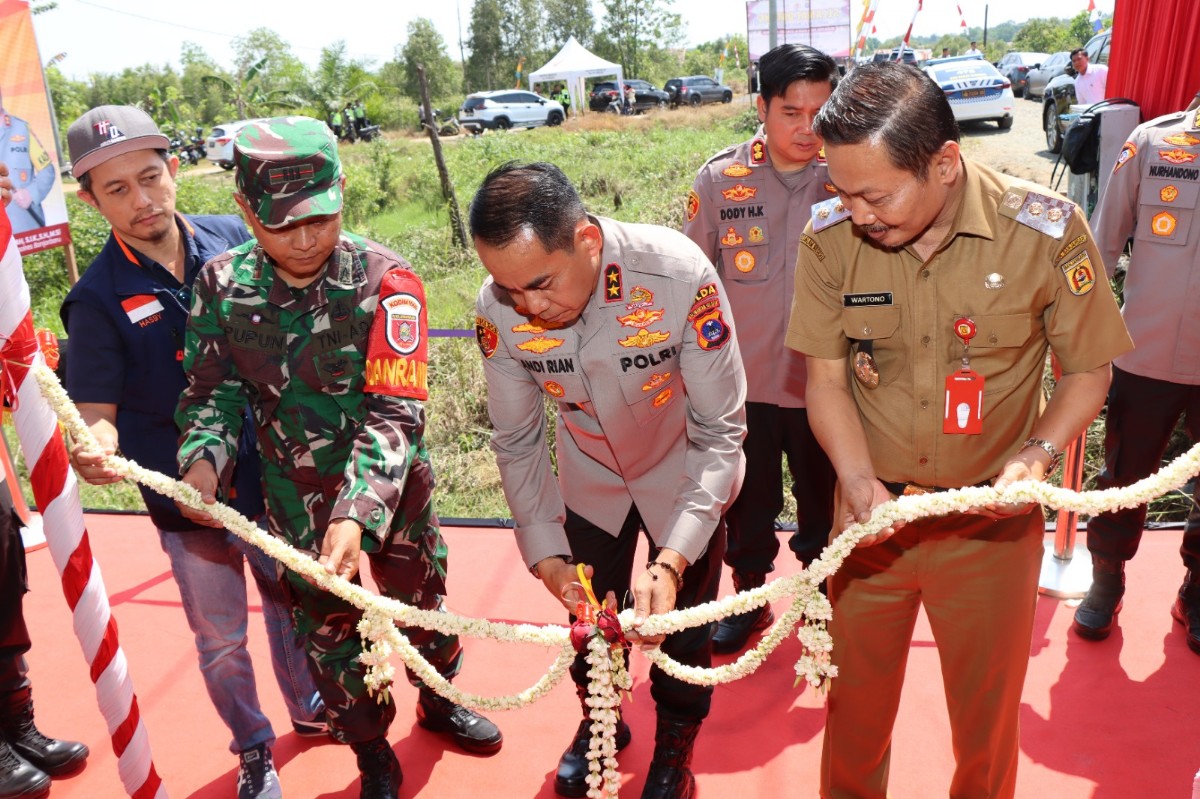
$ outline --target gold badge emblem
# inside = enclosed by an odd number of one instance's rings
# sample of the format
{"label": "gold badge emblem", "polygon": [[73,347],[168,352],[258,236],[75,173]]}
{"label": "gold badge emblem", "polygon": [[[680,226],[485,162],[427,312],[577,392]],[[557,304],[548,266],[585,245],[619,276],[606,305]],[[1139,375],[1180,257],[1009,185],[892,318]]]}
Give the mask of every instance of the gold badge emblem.
{"label": "gold badge emblem", "polygon": [[755,256],[747,250],[740,250],[734,255],[733,262],[735,267],[742,273],[747,273],[751,271],[755,268],[756,262]]}
{"label": "gold badge emblem", "polygon": [[758,188],[753,186],[747,186],[741,183],[737,183],[734,187],[721,191],[723,198],[732,202],[743,202],[753,198],[757,195]]}
{"label": "gold badge emblem", "polygon": [[749,229],[748,234],[749,241],[752,243],[759,243],[763,241],[764,235],[762,228],[758,226],[754,226]]}
{"label": "gold badge emblem", "polygon": [[859,350],[855,355],[853,363],[853,370],[856,377],[865,388],[874,389],[879,385],[880,375],[876,364],[870,352]]}
{"label": "gold badge emblem", "polygon": [[1028,213],[1032,216],[1038,216],[1043,213],[1044,207],[1041,203],[1035,201],[1028,206]]}
{"label": "gold badge emblem", "polygon": [[1168,185],[1160,190],[1160,200],[1165,203],[1173,203],[1178,198],[1179,192],[1177,188],[1173,185]]}
{"label": "gold badge emblem", "polygon": [[689,189],[686,204],[686,218],[688,222],[693,221],[697,215],[700,207],[700,200],[698,195],[694,189]]}
{"label": "gold badge emblem", "polygon": [[1198,158],[1198,153],[1190,153],[1179,148],[1169,150],[1161,150],[1158,154],[1160,159],[1173,164],[1180,164],[1193,162]]}
{"label": "gold badge emblem", "polygon": [[997,290],[1005,287],[1006,283],[1004,277],[998,273],[990,273],[985,278],[984,283],[985,289]]}
{"label": "gold badge emblem", "polygon": [[629,348],[648,348],[664,341],[670,337],[670,331],[649,331],[645,329],[640,329],[637,333],[626,338],[617,341],[621,346]]}
{"label": "gold badge emblem", "polygon": [[744,242],[744,238],[738,235],[734,227],[728,227],[726,235],[720,239],[720,243],[726,246],[735,246]]}
{"label": "gold badge emblem", "polygon": [[1005,207],[1015,210],[1020,209],[1023,202],[1023,198],[1012,192],[1007,192],[1004,196],[1002,203]]}
{"label": "gold badge emblem", "polygon": [[722,174],[726,176],[735,178],[748,176],[752,173],[751,169],[745,165],[739,162],[735,162],[723,170]]}
{"label": "gold badge emblem", "polygon": [[1046,211],[1046,218],[1051,222],[1057,222],[1061,220],[1063,216],[1062,210],[1056,207],[1052,207]]}
{"label": "gold badge emblem", "polygon": [[652,374],[648,382],[643,385],[641,390],[644,392],[652,391],[663,385],[671,375],[670,371],[665,373],[656,373]]}
{"label": "gold badge emblem", "polygon": [[1185,132],[1181,132],[1164,137],[1163,142],[1182,147],[1188,147],[1200,144],[1200,139],[1197,138]]}
{"label": "gold badge emblem", "polygon": [[1152,218],[1151,228],[1154,235],[1162,237],[1169,237],[1174,234],[1177,226],[1177,220],[1175,216],[1168,212],[1164,211],[1157,214]]}
{"label": "gold badge emblem", "polygon": [[548,381],[544,383],[544,387],[547,393],[556,398],[561,398],[564,396],[565,392],[561,385],[554,381]]}
{"label": "gold badge emblem", "polygon": [[639,328],[644,328],[662,319],[666,311],[662,309],[647,310],[643,308],[639,308],[627,315],[617,317],[618,322],[624,326]]}
{"label": "gold badge emblem", "polygon": [[1064,263],[1061,268],[1070,290],[1074,295],[1081,296],[1091,291],[1095,284],[1095,272],[1090,261],[1088,252],[1084,252]]}
{"label": "gold badge emblem", "polygon": [[661,408],[671,399],[673,392],[671,388],[665,388],[652,399],[652,405],[656,408]]}
{"label": "gold badge emblem", "polygon": [[654,293],[642,286],[634,286],[630,293],[630,303],[626,305],[626,310],[633,311],[639,308],[646,308],[654,303]]}
{"label": "gold badge emblem", "polygon": [[517,344],[516,347],[520,350],[537,354],[542,354],[563,345],[564,340],[557,338],[547,338],[543,336],[538,336],[528,341]]}

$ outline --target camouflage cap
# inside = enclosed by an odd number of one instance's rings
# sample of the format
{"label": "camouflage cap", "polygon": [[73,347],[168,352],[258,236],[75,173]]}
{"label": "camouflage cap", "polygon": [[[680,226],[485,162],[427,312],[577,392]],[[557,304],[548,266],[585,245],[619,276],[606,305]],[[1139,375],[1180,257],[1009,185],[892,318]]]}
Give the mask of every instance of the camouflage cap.
{"label": "camouflage cap", "polygon": [[236,167],[236,185],[262,224],[268,228],[282,227],[309,217],[335,214],[341,210],[343,201],[341,186],[342,171],[334,135],[324,122],[304,116],[288,116],[254,122],[241,129],[234,142],[234,160]]}

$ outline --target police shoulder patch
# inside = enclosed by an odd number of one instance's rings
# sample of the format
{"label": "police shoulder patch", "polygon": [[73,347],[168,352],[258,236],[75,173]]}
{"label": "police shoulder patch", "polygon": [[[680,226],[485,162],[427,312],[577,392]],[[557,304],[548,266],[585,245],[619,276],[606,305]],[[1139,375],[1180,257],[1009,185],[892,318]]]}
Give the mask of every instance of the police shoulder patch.
{"label": "police shoulder patch", "polygon": [[482,316],[477,316],[475,326],[476,336],[479,346],[484,357],[490,359],[494,354],[496,350],[498,342],[498,329],[491,321]]}

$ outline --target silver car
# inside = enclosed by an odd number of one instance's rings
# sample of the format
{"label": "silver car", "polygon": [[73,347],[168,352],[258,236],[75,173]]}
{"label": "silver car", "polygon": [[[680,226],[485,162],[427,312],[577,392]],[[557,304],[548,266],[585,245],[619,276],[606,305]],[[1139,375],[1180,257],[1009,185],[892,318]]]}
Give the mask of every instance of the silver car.
{"label": "silver car", "polygon": [[1031,100],[1040,100],[1045,91],[1047,84],[1055,77],[1065,74],[1071,65],[1069,51],[1061,51],[1054,54],[1028,71],[1024,98]]}
{"label": "silver car", "polygon": [[476,133],[486,129],[504,130],[515,127],[557,126],[565,120],[565,112],[561,104],[532,92],[521,90],[497,90],[476,93],[468,96],[461,107],[458,117],[461,126]]}

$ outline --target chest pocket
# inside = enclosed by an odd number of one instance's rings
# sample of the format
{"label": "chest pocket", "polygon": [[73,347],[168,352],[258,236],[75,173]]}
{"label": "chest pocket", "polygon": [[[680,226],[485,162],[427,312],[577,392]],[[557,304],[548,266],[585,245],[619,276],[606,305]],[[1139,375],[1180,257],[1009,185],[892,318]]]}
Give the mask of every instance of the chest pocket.
{"label": "chest pocket", "polygon": [[365,370],[365,349],[370,323],[365,317],[359,318],[352,314],[341,322],[333,322],[329,330],[312,332],[315,354],[311,357],[316,381],[313,388],[334,399],[351,418],[358,418],[363,404],[362,388]]}
{"label": "chest pocket", "polygon": [[576,354],[569,353],[564,355],[547,356],[538,358],[522,357],[519,361],[530,377],[547,397],[557,402],[582,405],[591,399],[582,375],[579,360]]}
{"label": "chest pocket", "polygon": [[[1032,335],[1033,319],[1029,313],[970,316],[976,325],[977,333],[970,343],[969,353],[971,368],[985,378],[985,392],[1010,387],[1021,377],[1015,368],[1019,359],[1018,354]],[[954,339],[957,353],[961,351],[958,340]]]}
{"label": "chest pocket", "polygon": [[644,364],[635,365],[623,373],[618,379],[622,395],[639,425],[644,426],[654,421],[675,403],[684,401],[683,387],[679,378],[680,366],[677,346],[666,351],[644,356]]}
{"label": "chest pocket", "polygon": [[287,349],[287,337],[280,324],[277,312],[269,308],[262,309],[234,306],[226,325],[226,334],[230,343],[232,359],[240,376],[260,389],[269,386],[277,390],[284,384],[284,365]]}
{"label": "chest pocket", "polygon": [[768,227],[765,218],[752,218],[722,223],[718,239],[720,268],[722,279],[735,282],[757,282],[766,280],[769,275],[768,249],[769,239]]}
{"label": "chest pocket", "polygon": [[[885,386],[895,381],[905,371],[907,358],[901,334],[901,308],[897,305],[844,308],[842,316],[843,332],[847,338],[870,343],[870,349],[880,375],[880,386]],[[861,343],[858,349],[866,349]]]}
{"label": "chest pocket", "polygon": [[1139,193],[1140,202],[1135,240],[1170,245],[1182,246],[1187,244],[1200,190],[1200,184],[1185,180],[1154,179],[1146,178],[1142,181]]}

